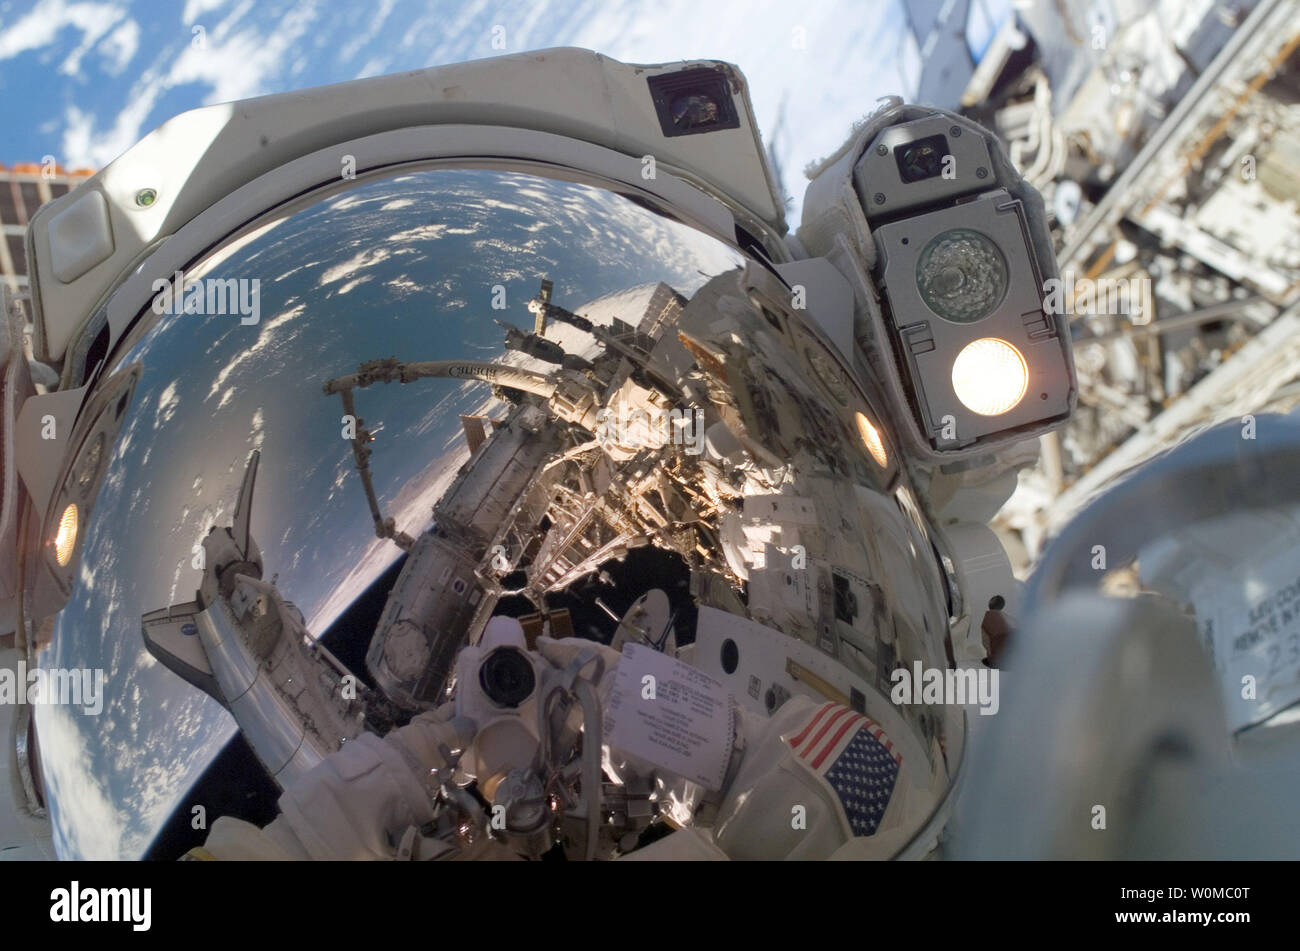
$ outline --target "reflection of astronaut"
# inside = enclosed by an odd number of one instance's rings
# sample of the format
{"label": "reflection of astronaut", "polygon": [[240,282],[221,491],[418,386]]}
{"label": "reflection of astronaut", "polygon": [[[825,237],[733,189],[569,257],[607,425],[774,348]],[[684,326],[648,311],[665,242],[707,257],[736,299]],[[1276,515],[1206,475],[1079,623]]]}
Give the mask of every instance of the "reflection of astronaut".
{"label": "reflection of astronaut", "polygon": [[[144,614],[144,640],[156,659],[227,706],[284,794],[281,818],[263,832],[227,819],[212,834],[210,853],[374,857],[392,850],[414,857],[565,854],[581,858],[702,851],[738,857],[893,857],[909,846],[931,849],[936,832],[921,835],[953,787],[964,744],[962,711],[892,705],[889,675],[899,663],[941,666],[949,627],[939,560],[892,441],[867,420],[880,412],[838,368],[831,347],[781,301],[781,283],[751,263],[710,277],[688,298],[660,282],[619,292],[617,313],[598,301],[586,308],[614,331],[548,305],[555,322],[578,330],[565,344],[586,354],[586,373],[471,361],[369,360],[323,387],[339,396],[376,533],[409,552],[365,648],[370,690],[321,644],[275,584],[263,582],[262,554],[250,527],[262,451],[252,452],[229,526],[204,537],[205,567],[198,598]],[[370,472],[369,425],[356,416],[355,391],[441,377],[475,380],[515,391],[491,427],[465,427],[467,458],[432,505],[433,527],[412,538],[382,511]],[[641,594],[609,643],[573,638],[549,597],[581,602],[581,582],[642,547],[667,560],[663,579],[624,578],[628,595]],[[525,625],[509,616],[507,598],[523,599],[535,611]],[[375,739],[414,716],[390,741]]]}
{"label": "reflection of astronaut", "polygon": [[[280,817],[263,829],[227,817],[217,820],[204,847],[189,857],[352,859],[489,859],[537,856],[561,841],[569,855],[605,858],[632,852],[638,858],[886,858],[904,846],[911,833],[910,766],[880,725],[847,706],[792,696],[770,719],[738,709],[709,721],[726,724],[721,744],[706,743],[704,718],[690,721],[690,710],[702,713],[714,702],[730,703],[720,686],[684,663],[633,644],[621,653],[584,639],[541,639],[530,652],[518,621],[500,616],[491,621],[480,645],[462,652],[456,699],[381,737],[362,733],[286,788],[280,800]],[[677,832],[637,848],[653,799]],[[563,709],[571,697],[575,717],[597,716],[577,735]],[[658,695],[645,689],[648,676],[657,681]],[[602,769],[619,782],[614,786],[599,778]],[[654,711],[640,718],[637,704]]]}

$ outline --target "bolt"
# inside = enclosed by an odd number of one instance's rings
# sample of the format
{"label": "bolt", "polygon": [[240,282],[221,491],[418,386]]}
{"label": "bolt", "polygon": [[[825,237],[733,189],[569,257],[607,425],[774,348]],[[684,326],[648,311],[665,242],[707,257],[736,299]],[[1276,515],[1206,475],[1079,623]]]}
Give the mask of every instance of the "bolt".
{"label": "bolt", "polygon": [[884,193],[876,193],[874,196],[874,200],[876,204],[884,204],[886,200]]}
{"label": "bolt", "polygon": [[976,177],[982,179],[986,178],[988,176],[988,172],[986,168],[982,167],[978,167],[976,170]]}
{"label": "bolt", "polygon": [[959,137],[962,133],[962,129],[958,126],[955,125],[950,128],[949,132],[952,137]]}
{"label": "bolt", "polygon": [[888,154],[888,147],[884,144],[879,144],[876,149],[877,154],[883,156]]}
{"label": "bolt", "polygon": [[135,196],[135,202],[138,207],[149,207],[156,201],[157,193],[155,189],[151,188],[145,188],[138,191]]}

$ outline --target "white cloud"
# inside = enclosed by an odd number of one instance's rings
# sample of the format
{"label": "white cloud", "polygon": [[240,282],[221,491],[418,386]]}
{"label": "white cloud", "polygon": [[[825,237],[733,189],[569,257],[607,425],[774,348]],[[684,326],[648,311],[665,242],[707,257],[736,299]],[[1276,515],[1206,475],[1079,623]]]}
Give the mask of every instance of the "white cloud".
{"label": "white cloud", "polygon": [[177,391],[176,381],[172,380],[159,396],[159,403],[156,413],[155,429],[160,428],[169,422],[175,416],[179,402]]}
{"label": "white cloud", "polygon": [[[71,27],[82,32],[83,39],[73,56],[77,60],[117,23],[127,15],[124,6],[106,3],[82,2],[69,4],[61,0],[42,0],[36,7],[0,32],[0,61],[24,52],[41,49],[53,43],[65,28]],[[62,71],[68,72],[66,62]]]}
{"label": "white cloud", "polygon": [[384,248],[376,248],[361,251],[351,259],[329,268],[322,274],[319,280],[319,287],[347,278],[353,277],[358,271],[378,265],[391,256],[391,252]]}
{"label": "white cloud", "polygon": [[65,756],[43,756],[44,777],[50,799],[56,804],[53,813],[54,831],[58,842],[73,846],[75,854],[88,859],[115,859],[119,857],[127,823],[127,816],[101,778],[85,766],[92,758],[84,734],[72,720],[77,714],[55,704],[38,707],[37,724],[42,747],[65,751]]}
{"label": "white cloud", "polygon": [[[299,304],[285,310],[260,326],[257,340],[251,345],[239,351],[237,356],[225,363],[213,382],[203,402],[206,402],[221,392],[227,381],[245,362],[252,360],[262,351],[277,340],[279,328],[290,323],[305,311],[305,304]],[[218,407],[224,406],[233,396],[233,386],[223,394]]]}
{"label": "white cloud", "polygon": [[369,22],[369,29],[363,33],[359,32],[344,46],[339,50],[338,57],[340,61],[347,61],[353,58],[356,54],[376,37],[384,26],[396,3],[396,0],[380,0],[378,10],[368,11],[366,18]]}
{"label": "white cloud", "polygon": [[[252,7],[250,3],[242,3],[214,28],[205,30],[202,48],[192,44],[189,32],[182,32],[178,43],[161,49],[152,66],[143,71],[125,98],[126,105],[105,130],[95,118],[73,104],[64,110],[63,152],[65,164],[103,167],[140,139],[157,101],[174,87],[196,82],[211,89],[202,102],[206,105],[254,97],[277,89],[285,71],[287,54],[296,48],[318,17],[315,3],[304,3],[285,16],[271,32],[252,26],[236,31],[237,24]],[[24,27],[27,17],[0,38],[0,60],[8,43],[16,52],[50,43],[55,37],[43,23]],[[65,24],[73,18],[69,12],[84,6],[109,7],[83,3],[64,8],[61,0],[46,0],[50,16],[61,15]],[[129,40],[124,34],[113,48],[121,54]],[[89,24],[89,15],[83,12],[76,15]],[[216,9],[216,5],[207,4],[199,12]],[[18,39],[10,39],[10,33],[18,33]]]}
{"label": "white cloud", "polygon": [[258,407],[254,412],[250,424],[250,434],[248,440],[249,445],[255,450],[261,448],[265,437],[264,412],[262,407]]}
{"label": "white cloud", "polygon": [[364,275],[348,282],[341,287],[337,292],[340,296],[346,294],[358,286],[373,280],[373,275]]}
{"label": "white cloud", "polygon": [[368,78],[382,74],[388,67],[389,59],[382,57],[370,58],[353,78],[358,79]]}
{"label": "white cloud", "polygon": [[208,31],[202,49],[189,43],[175,60],[163,83],[168,88],[185,83],[196,82],[208,85],[212,91],[204,100],[205,104],[238,100],[264,94],[276,85],[270,81],[286,69],[287,54],[295,49],[315,20],[318,13],[314,4],[305,4],[291,12],[270,31],[253,27],[233,33],[230,25],[238,11],[216,28]]}
{"label": "white cloud", "polygon": [[72,104],[65,109],[62,149],[65,164],[73,167],[84,166],[99,168],[107,164],[127,150],[141,138],[141,129],[156,101],[159,90],[146,84],[140,84],[128,104],[115,119],[109,130],[97,130],[94,117]]}
{"label": "white cloud", "polygon": [[129,64],[134,57],[139,47],[140,27],[134,20],[127,19],[117,26],[98,46],[97,50],[110,64],[108,71],[110,75],[119,75]]}
{"label": "white cloud", "polygon": [[86,53],[95,48],[100,41],[117,23],[123,11],[111,7],[95,6],[81,15],[80,22],[73,21],[75,25],[83,31],[83,37],[78,46],[73,50],[59,67],[59,72],[71,76],[78,76],[81,70],[81,62]]}
{"label": "white cloud", "polygon": [[64,0],[43,0],[37,6],[0,33],[0,60],[8,59],[25,52],[40,50],[59,42],[70,29],[80,34],[77,44],[66,56],[57,69],[62,75],[77,77],[82,73],[83,59],[93,50],[106,58],[108,75],[118,75],[134,56],[139,44],[139,25],[127,15],[126,7],[118,4],[94,2],[69,3]]}
{"label": "white cloud", "polygon": [[209,12],[219,9],[227,4],[229,0],[187,0],[182,17],[183,23],[188,26],[195,24],[198,18]]}
{"label": "white cloud", "polygon": [[385,285],[400,291],[410,292],[415,291],[420,289],[420,285],[408,277],[404,275],[385,282]]}

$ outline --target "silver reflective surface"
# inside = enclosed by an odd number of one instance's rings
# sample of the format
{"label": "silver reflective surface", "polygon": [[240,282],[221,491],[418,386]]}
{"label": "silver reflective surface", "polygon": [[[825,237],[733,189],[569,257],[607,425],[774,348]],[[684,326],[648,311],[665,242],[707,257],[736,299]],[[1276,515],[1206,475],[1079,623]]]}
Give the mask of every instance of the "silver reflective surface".
{"label": "silver reflective surface", "polygon": [[[1294,782],[1300,763],[1300,527],[1300,414],[1261,414],[1211,427],[1129,471],[1065,525],[1038,561],[1023,602],[1022,624],[1004,665],[1019,673],[1004,692],[1005,705],[974,751],[955,837],[958,857],[985,859],[1235,860],[1296,857]],[[1107,836],[1079,816],[1100,818],[1099,804],[1124,803],[1111,811]]]}
{"label": "silver reflective surface", "polygon": [[[322,394],[322,384],[372,357],[493,360],[506,352],[495,316],[526,325],[525,305],[544,276],[555,282],[554,300],[575,306],[627,288],[664,281],[685,295],[741,259],[732,249],[607,191],[529,175],[470,169],[419,172],[368,182],[303,209],[188,275],[259,282],[257,324],[238,314],[164,314],[109,370],[140,362],[144,370],[108,466],[92,521],[87,525],[72,600],[58,618],[44,666],[104,668],[106,701],[100,717],[56,705],[38,708],[57,848],[64,857],[138,856],[184,792],[233,732],[233,722],[220,706],[154,662],[142,649],[141,612],[191,598],[200,580],[193,553],[210,525],[228,522],[249,450],[263,449],[252,526],[270,572],[318,633],[401,552],[375,536],[341,431],[339,399]],[[439,489],[465,457],[458,414],[477,412],[490,399],[479,384],[438,381],[366,393],[380,432],[373,461],[377,493],[401,526],[418,532]],[[500,285],[508,309],[492,310],[494,287]]]}
{"label": "silver reflective surface", "polygon": [[[42,706],[37,711],[56,846],[63,857],[140,856],[170,814],[194,806],[182,797],[236,728],[224,709],[149,657],[141,639],[141,614],[192,599],[203,575],[197,556],[209,527],[229,525],[244,468],[253,449],[262,453],[250,523],[266,572],[318,637],[401,553],[377,536],[358,481],[338,397],[325,395],[322,386],[368,360],[505,362],[543,372],[555,369],[504,345],[534,330],[527,305],[544,279],[554,282],[552,302],[603,323],[640,320],[665,301],[690,300],[705,285],[745,264],[736,249],[605,189],[518,171],[438,166],[352,183],[228,241],[186,273],[203,281],[237,313],[205,313],[212,299],[183,294],[191,312],[157,314],[149,306],[100,381],[129,369],[140,374],[115,441],[102,449],[103,481],[84,527],[68,607],[59,615],[42,666],[105,669],[105,703],[98,717],[70,707]],[[836,576],[835,609],[870,645],[862,663],[875,671],[875,635],[888,638],[898,658],[942,662],[938,583],[928,541],[888,494],[853,426],[853,411],[865,407],[836,390],[829,409],[813,407],[793,376],[801,367],[784,360],[740,370],[751,392],[779,382],[804,403],[778,404],[767,446],[806,459],[807,474],[855,486],[863,502],[832,488],[846,514],[825,526],[828,553],[848,531],[859,581]],[[400,530],[417,538],[470,453],[460,416],[500,416],[507,403],[475,380],[428,379],[358,390],[357,411],[376,438],[370,463],[379,504]],[[810,366],[829,380],[826,361],[801,344]],[[731,366],[751,344],[738,340]],[[872,538],[872,524],[895,528]]]}

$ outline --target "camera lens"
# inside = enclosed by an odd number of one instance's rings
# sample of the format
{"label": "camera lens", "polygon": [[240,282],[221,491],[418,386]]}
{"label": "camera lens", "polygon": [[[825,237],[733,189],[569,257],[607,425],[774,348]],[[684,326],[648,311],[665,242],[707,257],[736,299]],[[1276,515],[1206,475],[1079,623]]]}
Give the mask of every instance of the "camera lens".
{"label": "camera lens", "polygon": [[942,135],[934,135],[895,147],[894,152],[902,181],[908,184],[939,176],[943,170],[944,159],[950,154],[946,138]]}
{"label": "camera lens", "polygon": [[702,93],[688,93],[677,97],[672,102],[670,108],[673,122],[679,128],[692,128],[710,124],[718,120],[721,110],[716,100]]}
{"label": "camera lens", "polygon": [[525,654],[516,647],[500,647],[490,653],[480,666],[479,679],[483,691],[492,702],[502,707],[517,707],[531,696],[535,687],[535,675],[531,664]]}

